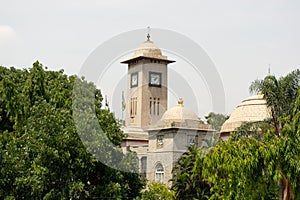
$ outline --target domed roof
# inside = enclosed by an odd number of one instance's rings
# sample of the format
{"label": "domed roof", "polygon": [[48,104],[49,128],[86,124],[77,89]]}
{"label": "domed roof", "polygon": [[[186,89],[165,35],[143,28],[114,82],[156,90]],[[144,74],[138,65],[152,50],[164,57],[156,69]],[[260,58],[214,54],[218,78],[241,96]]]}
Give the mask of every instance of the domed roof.
{"label": "domed roof", "polygon": [[183,120],[194,120],[199,121],[198,117],[197,116],[193,111],[188,108],[184,107],[183,102],[184,101],[180,98],[178,101],[178,105],[171,108],[165,112],[161,119],[164,120],[182,121]]}
{"label": "domed roof", "polygon": [[149,57],[159,57],[163,56],[165,58],[167,57],[162,55],[162,53],[161,51],[152,41],[148,40],[147,40],[139,46],[134,52],[133,58],[134,57],[142,56]]}
{"label": "domed roof", "polygon": [[226,120],[222,127],[221,132],[221,133],[230,132],[234,131],[237,128],[244,122],[264,121],[263,120],[271,117],[270,111],[267,107],[266,102],[261,93],[259,93],[246,99],[242,101],[242,103],[238,105],[234,111],[233,111],[228,120]]}
{"label": "domed roof", "polygon": [[162,55],[162,53],[160,49],[150,40],[150,36],[149,33],[147,36],[147,40],[140,45],[136,50],[135,48],[134,54],[131,58],[120,63],[129,63],[140,58],[147,58],[159,60],[169,63],[175,62],[176,61],[168,60],[167,56]]}
{"label": "domed roof", "polygon": [[196,114],[191,110],[188,108],[184,107],[182,98],[181,97],[178,101],[178,105],[171,108],[164,113],[158,124],[159,126],[168,127],[176,127],[195,128],[199,128],[199,125],[200,121]]}

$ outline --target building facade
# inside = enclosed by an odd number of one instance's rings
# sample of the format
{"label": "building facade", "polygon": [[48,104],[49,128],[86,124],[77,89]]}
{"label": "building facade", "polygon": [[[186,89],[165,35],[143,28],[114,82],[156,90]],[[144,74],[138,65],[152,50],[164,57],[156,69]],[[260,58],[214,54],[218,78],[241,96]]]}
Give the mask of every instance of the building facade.
{"label": "building facade", "polygon": [[123,151],[136,151],[139,162],[140,173],[144,175],[150,181],[155,181],[163,183],[167,185],[171,185],[172,171],[175,163],[182,153],[186,151],[188,146],[196,143],[202,146],[202,139],[213,132],[208,126],[200,122],[196,114],[185,106],[182,99],[177,100],[179,104],[168,110],[168,64],[175,62],[163,55],[161,51],[150,39],[150,35],[148,33],[147,40],[136,49],[133,56],[120,63],[127,64],[128,71],[126,111],[125,126],[121,128],[128,136],[122,143]]}

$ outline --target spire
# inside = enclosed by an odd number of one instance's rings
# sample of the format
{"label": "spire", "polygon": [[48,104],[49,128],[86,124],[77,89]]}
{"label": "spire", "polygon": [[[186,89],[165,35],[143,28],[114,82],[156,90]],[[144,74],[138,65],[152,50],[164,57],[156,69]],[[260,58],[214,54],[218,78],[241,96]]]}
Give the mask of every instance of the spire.
{"label": "spire", "polygon": [[147,41],[150,41],[150,26],[147,27],[148,31],[147,36]]}
{"label": "spire", "polygon": [[178,105],[181,107],[183,107],[183,99],[180,97],[178,100]]}

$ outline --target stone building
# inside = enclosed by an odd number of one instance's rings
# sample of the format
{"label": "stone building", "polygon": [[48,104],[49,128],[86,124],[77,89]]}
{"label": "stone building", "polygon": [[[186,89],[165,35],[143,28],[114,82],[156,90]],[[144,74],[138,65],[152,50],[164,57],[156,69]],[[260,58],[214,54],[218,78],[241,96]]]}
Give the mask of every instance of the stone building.
{"label": "stone building", "polygon": [[128,73],[126,111],[125,126],[121,128],[128,136],[122,143],[122,147],[124,152],[131,150],[136,152],[139,160],[139,164],[140,172],[150,181],[157,181],[171,186],[172,171],[174,164],[182,153],[186,151],[188,146],[196,143],[201,145],[203,138],[212,133],[208,126],[202,123],[194,112],[184,106],[182,98],[178,100],[178,105],[168,110],[168,64],[175,62],[162,55],[161,50],[150,40],[150,36],[148,33],[147,40],[136,49],[132,57],[122,62],[128,66]]}
{"label": "stone building", "polygon": [[197,143],[201,147],[203,139],[212,133],[212,130],[209,130],[207,125],[201,123],[195,113],[183,105],[183,100],[180,98],[178,102],[178,105],[166,111],[159,122],[153,128],[148,130],[149,140],[148,139],[147,168],[147,180],[153,180],[164,183],[171,186],[171,182],[167,181],[172,178],[172,170],[177,159],[186,151],[188,146],[193,145]]}

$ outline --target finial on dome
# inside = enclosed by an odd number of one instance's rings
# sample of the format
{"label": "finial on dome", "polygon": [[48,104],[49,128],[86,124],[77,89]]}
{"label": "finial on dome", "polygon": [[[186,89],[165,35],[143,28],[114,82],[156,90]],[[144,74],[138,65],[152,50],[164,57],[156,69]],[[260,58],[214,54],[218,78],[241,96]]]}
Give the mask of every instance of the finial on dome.
{"label": "finial on dome", "polygon": [[183,107],[183,99],[180,97],[178,100],[178,105],[182,107]]}
{"label": "finial on dome", "polygon": [[147,41],[150,41],[150,26],[147,27],[148,31],[147,36]]}

